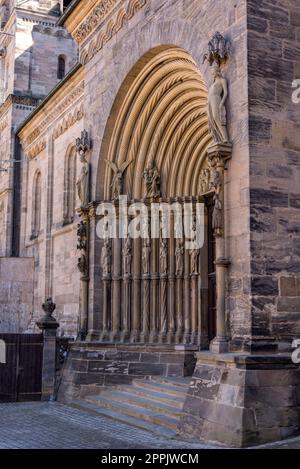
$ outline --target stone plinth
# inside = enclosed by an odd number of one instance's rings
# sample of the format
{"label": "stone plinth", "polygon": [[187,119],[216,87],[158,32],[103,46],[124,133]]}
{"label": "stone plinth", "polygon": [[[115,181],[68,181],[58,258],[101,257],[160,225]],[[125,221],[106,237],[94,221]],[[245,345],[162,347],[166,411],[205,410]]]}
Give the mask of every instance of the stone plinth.
{"label": "stone plinth", "polygon": [[299,388],[300,380],[300,366],[292,363],[290,355],[268,355],[214,354],[207,352],[199,352],[197,356],[197,362],[186,401],[183,409],[184,413],[180,423],[179,430],[180,435],[201,440],[218,442],[231,447],[242,447],[260,444],[279,440],[299,434],[300,396]]}
{"label": "stone plinth", "polygon": [[196,361],[195,352],[199,350],[197,346],[146,344],[107,344],[91,342],[78,342],[71,345],[67,363],[64,371],[61,385],[59,389],[58,400],[69,401],[95,391],[95,386],[110,386],[130,383],[135,379],[142,379],[149,376],[183,377],[192,375]]}

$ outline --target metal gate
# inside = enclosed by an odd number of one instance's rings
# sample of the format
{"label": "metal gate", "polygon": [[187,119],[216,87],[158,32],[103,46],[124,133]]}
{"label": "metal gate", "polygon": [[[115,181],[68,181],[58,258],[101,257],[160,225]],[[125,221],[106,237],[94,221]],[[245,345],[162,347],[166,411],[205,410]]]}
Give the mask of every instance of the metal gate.
{"label": "metal gate", "polygon": [[0,334],[0,340],[4,341],[6,345],[6,364],[0,363],[0,402],[33,401],[41,400],[42,380],[43,346],[43,334]]}

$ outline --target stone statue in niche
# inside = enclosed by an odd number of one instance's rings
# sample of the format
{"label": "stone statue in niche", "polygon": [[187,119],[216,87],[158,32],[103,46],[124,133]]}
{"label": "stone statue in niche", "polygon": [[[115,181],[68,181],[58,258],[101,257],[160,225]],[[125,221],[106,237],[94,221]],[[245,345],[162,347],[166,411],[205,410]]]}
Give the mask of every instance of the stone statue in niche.
{"label": "stone statue in niche", "polygon": [[183,275],[184,267],[184,244],[182,240],[177,240],[176,249],[175,248],[176,267],[176,274],[177,276],[181,276]]}
{"label": "stone statue in niche", "polygon": [[87,131],[84,130],[81,134],[81,137],[76,139],[76,150],[79,155],[82,166],[80,174],[76,184],[77,186],[77,190],[80,201],[81,207],[86,207],[90,201],[89,198],[90,173],[90,166],[86,158],[86,152],[90,149],[91,145],[88,135]]}
{"label": "stone statue in niche", "polygon": [[194,274],[198,274],[198,265],[199,253],[199,249],[194,249],[190,251],[191,261],[191,273]]}
{"label": "stone statue in niche", "polygon": [[89,164],[86,159],[84,155],[80,155],[80,160],[82,164],[80,175],[77,181],[77,190],[81,206],[81,207],[85,207],[88,205],[89,201],[89,187],[90,169]]}
{"label": "stone statue in niche", "polygon": [[111,260],[111,243],[109,238],[105,238],[101,253],[101,265],[103,276],[107,276],[110,274]]}
{"label": "stone statue in niche", "polygon": [[228,91],[227,80],[223,77],[221,69],[219,67],[215,67],[213,75],[213,82],[209,89],[208,96],[208,118],[210,131],[212,135],[214,142],[220,144],[225,143],[229,143],[228,135],[227,131],[226,112],[225,104],[228,96]]}
{"label": "stone statue in niche", "polygon": [[133,161],[134,160],[126,161],[119,167],[118,167],[116,163],[112,162],[113,161],[106,160],[107,165],[111,168],[114,174],[113,177],[111,186],[112,192],[112,198],[113,200],[117,200],[121,194],[122,192],[123,181],[123,177],[124,173],[128,167]]}
{"label": "stone statue in niche", "polygon": [[206,169],[201,170],[200,177],[200,190],[201,194],[203,194],[207,193],[210,189],[210,171],[208,168],[204,168]]}
{"label": "stone statue in niche", "polygon": [[88,274],[88,265],[87,256],[84,254],[82,254],[80,258],[78,260],[78,268],[81,274],[83,274],[85,276],[89,275]]}
{"label": "stone statue in niche", "polygon": [[154,160],[152,160],[149,165],[144,171],[143,175],[146,189],[146,193],[145,196],[148,197],[155,198],[160,196],[160,176]]}
{"label": "stone statue in niche", "polygon": [[123,251],[123,267],[124,265],[123,271],[125,275],[129,275],[131,272],[132,255],[131,238],[128,236],[125,241]]}
{"label": "stone statue in niche", "polygon": [[149,238],[147,238],[143,240],[142,257],[142,258],[143,273],[146,275],[150,273],[150,260],[151,250],[151,246]]}
{"label": "stone statue in niche", "polygon": [[167,274],[168,266],[167,255],[168,248],[167,244],[167,240],[163,238],[161,238],[160,245],[160,273],[164,275]]}
{"label": "stone statue in niche", "polygon": [[222,203],[220,199],[219,194],[220,193],[216,192],[213,199],[214,199],[214,207],[212,219],[212,227],[216,236],[220,236],[219,237],[223,235],[223,210]]}

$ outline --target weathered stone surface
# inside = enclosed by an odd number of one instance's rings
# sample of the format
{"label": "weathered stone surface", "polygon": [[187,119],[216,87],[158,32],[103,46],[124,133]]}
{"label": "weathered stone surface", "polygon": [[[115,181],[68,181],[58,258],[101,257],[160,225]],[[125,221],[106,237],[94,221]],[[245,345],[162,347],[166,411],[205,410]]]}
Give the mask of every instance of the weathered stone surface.
{"label": "weathered stone surface", "polygon": [[[266,442],[297,434],[297,425],[300,409],[296,391],[300,378],[299,369],[294,366],[289,368],[289,356],[268,356],[222,355],[218,356],[206,353],[199,353],[196,367],[184,408],[184,413],[179,426],[179,434],[188,431],[195,437],[202,439],[208,439],[220,442],[229,446],[240,447]],[[194,374],[200,374],[203,367],[206,371],[206,376],[211,378],[205,382],[205,386],[195,384],[199,379]],[[221,386],[212,378],[217,368],[222,375],[222,381]]]}

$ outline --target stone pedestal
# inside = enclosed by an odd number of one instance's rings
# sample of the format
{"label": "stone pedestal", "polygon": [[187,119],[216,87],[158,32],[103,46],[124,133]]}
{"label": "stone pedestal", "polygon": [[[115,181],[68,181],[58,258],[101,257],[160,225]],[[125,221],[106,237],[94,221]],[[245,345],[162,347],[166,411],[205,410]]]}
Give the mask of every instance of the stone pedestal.
{"label": "stone pedestal", "polygon": [[300,367],[292,362],[290,355],[277,354],[271,355],[254,355],[229,353],[225,354],[215,354],[208,352],[198,352],[197,357],[197,362],[183,411],[184,413],[179,426],[179,434],[183,436],[201,440],[218,442],[231,447],[243,447],[261,444],[287,438],[300,433],[299,417],[300,413]]}
{"label": "stone pedestal", "polygon": [[42,400],[46,401],[54,399],[56,364],[56,332],[60,324],[52,316],[52,314],[55,309],[55,305],[50,298],[43,306],[43,308],[46,314],[41,320],[36,323],[39,328],[43,331],[44,342],[43,347],[43,356],[42,379]]}

